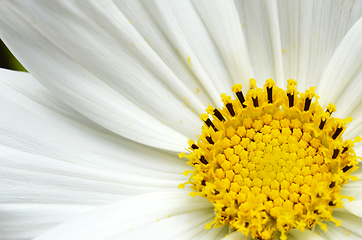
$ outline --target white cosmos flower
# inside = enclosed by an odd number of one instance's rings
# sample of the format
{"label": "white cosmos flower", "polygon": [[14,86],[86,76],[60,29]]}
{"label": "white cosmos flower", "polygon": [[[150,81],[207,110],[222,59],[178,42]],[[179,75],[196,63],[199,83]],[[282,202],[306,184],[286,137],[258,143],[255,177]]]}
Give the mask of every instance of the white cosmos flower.
{"label": "white cosmos flower", "polygon": [[[273,78],[279,87],[285,88],[287,78],[298,80],[298,90],[302,91],[316,85],[322,107],[331,102],[337,104],[337,116],[354,118],[343,137],[351,139],[362,134],[362,18],[362,1],[198,1],[135,0],[93,1],[1,1],[0,16],[0,36],[31,74],[0,70],[0,204],[0,239],[135,239],[250,239],[235,232],[223,238],[229,232],[227,226],[205,231],[205,224],[212,221],[214,215],[212,206],[206,199],[188,197],[189,190],[177,190],[178,183],[186,182],[182,173],[187,167],[184,160],[178,158],[177,153],[185,151],[188,139],[200,133],[201,122],[199,116],[209,104],[221,107],[220,93],[231,93],[231,86],[235,83],[247,84],[253,76],[261,86],[267,78]],[[362,180],[346,184],[341,192],[356,198],[352,203],[346,202],[343,209],[334,212],[334,217],[342,222],[342,228],[328,222],[328,232],[317,228],[303,232],[296,230],[289,231],[288,239],[362,239]],[[354,151],[362,157],[362,148],[357,146]],[[356,170],[355,174],[362,178],[362,171]]]}

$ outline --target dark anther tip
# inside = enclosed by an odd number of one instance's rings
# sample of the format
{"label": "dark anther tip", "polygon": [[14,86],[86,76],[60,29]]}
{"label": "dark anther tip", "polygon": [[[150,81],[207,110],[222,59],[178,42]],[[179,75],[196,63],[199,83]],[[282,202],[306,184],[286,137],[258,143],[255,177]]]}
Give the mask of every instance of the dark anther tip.
{"label": "dark anther tip", "polygon": [[254,107],[259,107],[258,101],[258,97],[254,98],[252,98]]}
{"label": "dark anther tip", "polygon": [[219,131],[218,130],[215,126],[211,121],[209,118],[205,121],[205,123],[208,127],[212,127],[215,132]]}
{"label": "dark anther tip", "polygon": [[332,159],[336,159],[338,155],[340,150],[338,149],[334,149],[334,150],[333,154]]}
{"label": "dark anther tip", "polygon": [[273,103],[272,94],[272,87],[267,87],[267,91],[268,101],[269,104]]}
{"label": "dark anther tip", "polygon": [[218,119],[220,121],[225,121],[224,117],[222,115],[218,109],[214,109],[214,114]]}
{"label": "dark anther tip", "polygon": [[325,112],[330,114],[330,115],[334,112],[331,112],[328,108]]}
{"label": "dark anther tip", "polygon": [[321,120],[319,127],[320,131],[321,130],[324,128],[326,121],[327,120]]}
{"label": "dark anther tip", "polygon": [[332,136],[332,139],[335,140],[341,132],[342,132],[343,128],[340,128],[338,127],[335,132]]}
{"label": "dark anther tip", "polygon": [[206,139],[209,143],[213,145],[214,143],[214,142],[211,137],[206,137]]}
{"label": "dark anther tip", "polygon": [[346,166],[341,170],[345,173],[346,172],[354,166],[347,166],[349,165]]}
{"label": "dark anther tip", "polygon": [[246,107],[245,103],[244,105],[245,99],[243,93],[241,91],[236,93],[235,93],[240,102],[244,109]]}
{"label": "dark anther tip", "polygon": [[342,153],[342,154],[346,152],[348,149],[347,147],[344,147]]}
{"label": "dark anther tip", "polygon": [[200,148],[195,144],[193,144],[192,143],[191,148],[195,150]]}
{"label": "dark anther tip", "polygon": [[311,100],[313,99],[307,98],[306,97],[305,102],[304,111],[308,111],[310,107],[311,103]]}
{"label": "dark anther tip", "polygon": [[294,106],[294,93],[293,95],[289,93],[287,94],[289,102],[289,106],[290,108]]}
{"label": "dark anther tip", "polygon": [[232,103],[228,103],[227,105],[226,103],[226,106],[228,110],[232,117],[236,116],[235,115],[235,114]]}
{"label": "dark anther tip", "polygon": [[208,164],[208,162],[203,155],[202,157],[201,155],[200,160],[201,162],[206,165]]}

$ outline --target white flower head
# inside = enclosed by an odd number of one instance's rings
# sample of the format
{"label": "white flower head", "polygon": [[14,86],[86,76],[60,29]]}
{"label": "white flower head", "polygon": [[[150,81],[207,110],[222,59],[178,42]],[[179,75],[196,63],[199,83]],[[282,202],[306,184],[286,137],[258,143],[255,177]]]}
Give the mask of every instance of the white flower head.
{"label": "white flower head", "polygon": [[[183,1],[154,0],[78,1],[11,1],[5,0],[0,8],[0,37],[30,73],[23,73],[0,69],[0,174],[1,204],[0,239],[249,239],[253,237],[299,239],[361,239],[362,211],[361,180],[338,174],[343,171],[362,178],[362,171],[355,166],[362,150],[356,137],[362,134],[361,116],[362,62],[362,3],[358,1]],[[306,203],[306,213],[320,214],[322,223],[304,227],[303,221],[289,221],[287,232],[277,228],[262,235],[280,215],[263,207],[235,209],[211,196],[218,190],[240,191],[245,188],[227,183],[241,169],[226,173],[233,167],[217,156],[224,153],[228,162],[236,150],[227,150],[231,145],[238,146],[244,136],[257,143],[257,133],[270,134],[259,123],[272,127],[266,119],[269,115],[280,122],[282,135],[289,118],[299,113],[301,124],[307,119],[314,124],[297,128],[304,133],[310,131],[311,139],[303,134],[303,141],[316,148],[323,145],[321,168],[334,173],[328,186],[322,190],[325,203],[336,206],[331,217],[326,217],[330,208],[307,204],[307,186],[287,199],[291,201],[298,195],[299,202]],[[251,216],[240,212],[263,210],[272,220],[254,232],[244,220],[231,224],[226,218]],[[193,194],[208,198],[189,197],[190,190],[177,188],[188,179],[180,173],[190,173]],[[296,112],[288,113],[291,99],[288,95],[297,91],[303,93],[292,104]],[[190,166],[177,156],[190,146]],[[245,108],[239,97],[240,84],[244,86]],[[300,186],[309,184],[306,176],[299,180]],[[212,166],[213,175],[203,168],[203,164]],[[303,165],[300,169],[305,175],[312,171]],[[281,183],[287,177],[274,173]],[[225,173],[222,184],[213,184]],[[272,197],[266,200],[277,206],[277,200]],[[288,83],[287,79],[296,79],[298,85]],[[262,223],[264,215],[254,214]],[[207,224],[211,227],[220,224],[218,228],[204,229]],[[247,133],[248,124],[255,129]],[[240,195],[237,207],[244,201]],[[348,201],[344,196],[353,197],[354,201]],[[237,130],[245,126],[245,134]],[[277,187],[279,183],[270,183],[272,188]],[[286,156],[279,152],[278,160]],[[250,160],[255,165],[259,160]],[[312,94],[310,87],[316,87]],[[305,151],[311,155],[313,150]]]}

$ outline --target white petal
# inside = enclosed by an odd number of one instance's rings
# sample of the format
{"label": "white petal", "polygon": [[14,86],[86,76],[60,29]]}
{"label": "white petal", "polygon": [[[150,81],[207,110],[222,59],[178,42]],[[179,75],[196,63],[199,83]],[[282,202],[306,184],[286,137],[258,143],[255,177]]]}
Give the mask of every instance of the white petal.
{"label": "white petal", "polygon": [[[353,176],[357,176],[359,179],[360,181],[362,178],[362,170],[361,166],[362,164],[360,163],[356,166],[360,167],[358,169],[354,171],[351,175]],[[353,184],[354,183],[351,179],[349,184],[348,182],[348,185],[345,186],[347,186],[351,183]]]}
{"label": "white petal", "polygon": [[[179,159],[175,154],[165,153],[143,146],[121,138],[117,135],[110,132],[91,123],[59,101],[54,100],[52,95],[33,79],[30,74],[0,70],[0,102],[1,106],[0,129],[0,144],[27,153],[60,160],[79,165],[92,167],[96,169],[115,173],[126,172],[138,175],[141,169],[143,176],[161,178],[161,172],[179,174],[184,168],[184,161]],[[170,174],[168,177],[173,178]]]}
{"label": "white petal", "polygon": [[[278,9],[282,43],[285,75],[286,78],[295,78],[298,82],[298,90],[302,91],[312,86],[317,86],[324,71],[335,50],[349,29],[357,20],[361,15],[361,3],[349,1],[338,2],[330,1],[289,1],[278,1]],[[317,91],[321,90],[317,87]]]}
{"label": "white petal", "polygon": [[308,74],[310,47],[310,41],[312,33],[311,27],[313,20],[313,3],[310,1],[304,1],[300,2],[294,1],[278,1],[278,8],[280,28],[282,48],[283,63],[284,67],[285,77],[284,82],[287,79],[296,79],[298,82],[298,91],[305,91],[305,85],[309,84],[311,80],[306,77]]}
{"label": "white petal", "polygon": [[59,204],[22,203],[18,203],[14,204],[0,204],[0,212],[2,219],[0,222],[0,230],[1,234],[0,239],[14,240],[27,239],[31,239],[39,235],[61,223],[87,211],[94,209],[97,206],[91,205],[81,205]]}
{"label": "white petal", "polygon": [[[353,139],[358,136],[362,135],[362,124],[361,126],[362,121],[362,117],[361,115],[345,115],[342,117],[338,112],[337,114],[338,110],[336,113],[336,117],[340,117],[345,118],[348,116],[353,116],[353,118],[352,122],[347,125],[347,128],[343,135],[343,138],[346,139]],[[354,149],[356,150],[358,148],[360,144],[358,143],[357,143],[355,148]],[[348,105],[347,107],[344,108],[348,108]],[[351,95],[352,97],[352,94]],[[343,110],[343,107],[342,108]]]}
{"label": "white petal", "polygon": [[7,239],[14,239],[31,238],[44,231],[78,214],[93,208],[98,205],[121,199],[136,194],[167,189],[176,189],[178,184],[186,181],[181,173],[185,168],[186,164],[176,156],[168,153],[164,153],[121,138],[117,135],[95,124],[53,97],[47,90],[34,80],[30,74],[0,70],[0,138],[0,157],[1,161],[0,176],[0,190],[2,194],[0,201],[0,214],[5,220],[0,222],[0,230],[4,229],[2,235]]}
{"label": "white petal", "polygon": [[145,5],[157,24],[165,35],[165,36],[172,44],[177,49],[180,56],[189,67],[189,68],[198,79],[217,106],[221,106],[221,102],[219,97],[220,93],[227,93],[231,94],[231,87],[233,82],[229,74],[221,56],[213,40],[202,21],[196,10],[191,2],[179,1],[151,0],[153,1],[142,1]]}
{"label": "white petal", "polygon": [[198,210],[190,212],[184,213],[178,213],[172,216],[154,221],[146,225],[135,229],[131,229],[125,233],[118,236],[119,239],[182,239],[193,239],[201,233],[206,233],[205,226],[208,222],[211,222],[214,214],[210,208],[205,210]]}
{"label": "white petal", "polygon": [[[207,92],[192,73],[189,66],[182,57],[179,56],[179,52],[171,41],[163,33],[150,13],[150,12],[140,0],[121,0],[123,1],[116,0],[115,3],[120,10],[131,23],[132,25],[145,39],[167,66],[178,78],[168,78],[167,81],[174,81],[180,79],[182,84],[185,84],[197,97],[197,99],[193,96],[188,97],[184,91],[178,90],[179,88],[176,84],[172,88],[177,90],[176,92],[178,95],[181,91],[182,99],[187,98],[190,106],[199,111],[197,105],[200,105],[200,101],[205,104],[208,103],[213,103]],[[204,112],[204,107],[200,110]]]}
{"label": "white petal", "polygon": [[36,239],[114,239],[137,239],[137,235],[149,239],[169,239],[177,237],[185,231],[189,231],[210,219],[213,215],[212,206],[207,200],[199,197],[195,198],[188,196],[188,191],[177,191],[139,195],[125,200],[104,206],[65,223],[55,228]]}
{"label": "white petal", "polygon": [[353,214],[357,216],[362,218],[362,200],[355,200],[351,202],[350,202],[347,200],[345,200],[344,205],[343,203],[344,208]]}
{"label": "white petal", "polygon": [[96,122],[130,139],[156,147],[170,150],[181,151],[186,146],[187,139],[185,135],[190,138],[199,131],[200,122],[197,115],[185,102],[192,101],[193,106],[198,113],[203,107],[192,92],[178,79],[138,32],[134,29],[127,19],[111,1],[104,2],[100,5],[96,2],[90,2],[86,4],[50,3],[46,1],[38,4],[31,3],[27,4],[12,2],[5,3],[0,17],[2,38],[29,71],[40,81],[57,96],[74,108]]}
{"label": "white petal", "polygon": [[288,236],[289,238],[289,234],[293,239],[298,240],[323,240],[325,239],[316,233],[312,231],[307,229],[303,232],[297,229],[293,229],[289,231]]}
{"label": "white petal", "polygon": [[338,240],[342,239],[351,240],[360,240],[361,238],[349,232],[345,229],[341,227],[337,227],[334,223],[330,222],[322,222],[327,225],[327,231],[323,230],[319,225],[315,228],[315,232],[319,234],[324,237],[324,238],[330,240],[328,239],[334,240],[332,239]]}
{"label": "white petal", "polygon": [[252,240],[252,237],[250,235],[246,236],[244,235],[240,232],[235,231],[235,232],[229,234],[223,238],[221,239],[224,240]]}
{"label": "white petal", "polygon": [[[346,35],[339,45],[329,63],[322,77],[319,90],[320,91],[321,99],[320,104],[323,106],[331,102],[335,103],[340,96],[345,102],[347,98],[351,102],[352,92],[347,87],[355,81],[358,81],[362,67],[362,43],[360,40],[362,36],[362,18],[356,22]],[[352,105],[355,106],[360,103],[353,102],[348,104],[343,104],[341,107],[347,108],[346,113],[352,112],[348,106]]]}
{"label": "white petal", "polygon": [[236,6],[239,13],[241,23],[242,23],[244,34],[246,38],[246,44],[249,51],[252,66],[254,70],[255,77],[262,85],[266,79],[273,78],[277,81],[278,86],[283,87],[285,84],[282,62],[282,54],[278,16],[276,1],[237,1]]}
{"label": "white petal", "polygon": [[195,0],[193,3],[214,41],[222,57],[234,83],[241,83],[248,89],[250,77],[250,65],[241,24],[237,10],[233,1],[217,1]]}
{"label": "white petal", "polygon": [[159,178],[146,176],[153,172],[134,167],[134,171],[139,170],[138,174],[127,170],[127,164],[123,171],[116,168],[122,167],[123,163],[119,163],[114,170],[105,170],[103,165],[98,168],[80,160],[77,162],[67,162],[68,158],[62,159],[57,159],[25,153],[11,148],[0,145],[2,163],[0,172],[2,177],[0,189],[3,193],[0,203],[31,203],[54,204],[66,204],[97,205],[124,198],[131,195],[165,189],[177,189],[177,185],[183,182],[181,173],[178,181],[173,179],[167,179],[168,176],[173,177],[172,174],[158,172]]}
{"label": "white petal", "polygon": [[133,229],[127,233],[118,237],[121,239],[166,239],[164,240],[173,239],[177,239],[182,240],[193,239],[202,240],[200,239],[210,240],[214,239],[219,240],[221,239],[220,235],[224,236],[227,231],[227,227],[225,226],[213,229],[205,229],[206,224],[212,222],[212,218],[214,217],[214,212],[210,209],[203,210],[198,210],[186,213],[179,214],[157,221],[136,229]]}
{"label": "white petal", "polygon": [[[341,194],[344,195],[355,198],[353,199],[355,200],[350,202],[350,201],[346,199],[343,200],[343,207],[347,210],[353,214],[357,216],[362,217],[362,181],[361,179],[356,181],[351,181],[344,185],[342,189],[341,190]],[[356,174],[352,174],[358,176],[356,177],[361,177],[361,171],[362,170],[358,169]]]}
{"label": "white petal", "polygon": [[282,57],[281,53],[282,51],[281,46],[281,42],[280,29],[278,15],[277,5],[277,1],[273,0],[275,1],[265,1],[266,13],[268,20],[269,31],[273,55],[274,69],[275,75],[275,79],[278,86],[283,87],[285,86],[284,74]]}
{"label": "white petal", "polygon": [[361,229],[362,223],[362,218],[353,215],[347,211],[343,211],[337,212],[334,211],[333,213],[333,217],[337,220],[341,220],[342,230],[343,228],[343,233],[348,233],[346,232],[359,236],[361,239],[362,237],[362,233]]}
{"label": "white petal", "polygon": [[214,228],[210,230],[205,230],[205,229],[198,235],[193,239],[203,240],[207,240],[211,239],[218,240],[222,239],[228,232],[228,227],[226,226],[221,226],[223,227]]}
{"label": "white petal", "polygon": [[362,191],[361,193],[362,187],[362,179],[355,181],[351,181],[346,184],[342,187],[341,192],[342,195],[352,196],[356,199],[354,200],[362,200]]}

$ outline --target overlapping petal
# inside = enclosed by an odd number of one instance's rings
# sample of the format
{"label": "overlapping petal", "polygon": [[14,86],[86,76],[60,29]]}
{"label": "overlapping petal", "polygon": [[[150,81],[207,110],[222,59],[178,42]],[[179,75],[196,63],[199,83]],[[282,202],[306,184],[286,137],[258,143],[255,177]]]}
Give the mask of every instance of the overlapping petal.
{"label": "overlapping petal", "polygon": [[205,225],[213,216],[212,205],[203,198],[191,198],[186,190],[177,190],[179,191],[162,192],[140,195],[118,202],[106,205],[82,215],[55,228],[40,237],[36,240],[47,239],[140,239],[145,238],[150,239],[172,239],[177,238],[183,235],[185,239],[191,239],[204,231]]}
{"label": "overlapping petal", "polygon": [[337,227],[333,224],[329,224],[327,233],[323,230],[320,231],[320,229],[318,226],[318,232],[321,232],[323,236],[330,237],[331,239],[331,235],[332,234],[328,233],[331,229],[331,233],[334,234],[334,238],[343,239],[360,239],[362,238],[362,234],[359,228],[361,228],[360,227],[362,223],[362,218],[360,218],[350,214],[349,212],[343,209],[334,212],[334,216],[336,219],[341,221],[341,227]]}
{"label": "overlapping petal", "polygon": [[[14,46],[14,52],[24,64],[29,71],[34,76],[55,95],[72,107],[91,119],[109,129],[135,141],[160,148],[171,150],[182,151],[189,137],[193,137],[199,128],[198,117],[186,103],[190,101],[197,106],[197,101],[191,97],[196,91],[192,94],[176,76],[170,71],[162,60],[111,1],[104,2],[100,5],[95,1],[87,4],[77,3],[70,4],[62,1],[52,2],[45,1],[41,4],[25,4],[21,2],[8,2],[3,4],[7,11],[1,14],[2,36],[9,47]],[[182,100],[177,94],[183,94]],[[54,24],[61,28],[53,28]]]}
{"label": "overlapping petal", "polygon": [[[337,48],[348,31],[361,16],[361,2],[355,1],[289,1],[277,1],[281,35],[283,62],[285,78],[293,78],[298,80],[298,89],[302,91],[311,86],[317,86],[317,91],[321,92],[322,88],[318,86],[330,60]],[[336,100],[331,98],[329,101]]]}
{"label": "overlapping petal", "polygon": [[28,73],[19,73],[6,70],[0,70],[0,143],[1,161],[0,176],[0,189],[2,193],[0,200],[0,213],[3,219],[0,223],[1,238],[10,239],[29,239],[70,218],[77,214],[87,211],[97,206],[122,199],[136,194],[177,188],[178,184],[184,180],[181,173],[185,167],[184,162],[177,157],[166,152],[161,152],[121,138],[117,135],[97,125],[55,98]]}

